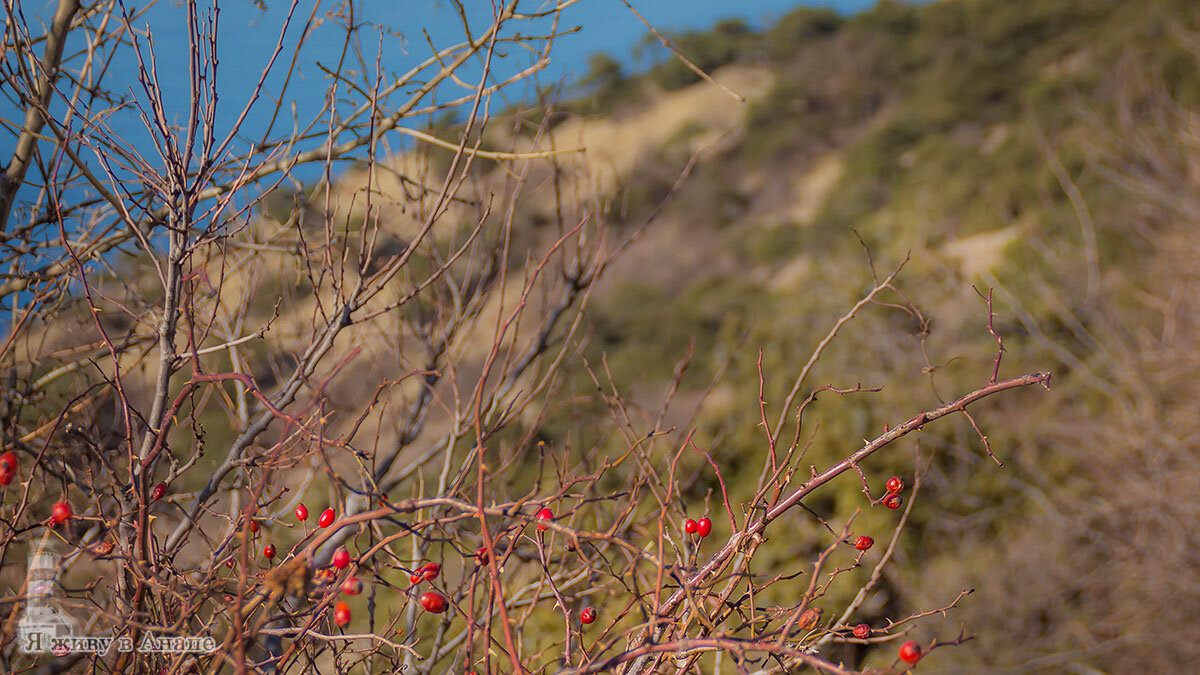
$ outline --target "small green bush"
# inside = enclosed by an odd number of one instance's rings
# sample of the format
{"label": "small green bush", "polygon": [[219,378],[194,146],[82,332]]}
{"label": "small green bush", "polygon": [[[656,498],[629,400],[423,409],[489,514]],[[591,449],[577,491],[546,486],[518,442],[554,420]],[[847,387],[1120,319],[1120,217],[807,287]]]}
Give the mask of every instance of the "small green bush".
{"label": "small green bush", "polygon": [[[710,32],[690,31],[678,36],[668,36],[675,48],[700,69],[707,72],[750,56],[759,50],[763,39],[742,20],[726,20],[716,24]],[[699,81],[700,77],[678,58],[673,57],[651,68],[649,76],[661,88],[668,91],[676,90]]]}

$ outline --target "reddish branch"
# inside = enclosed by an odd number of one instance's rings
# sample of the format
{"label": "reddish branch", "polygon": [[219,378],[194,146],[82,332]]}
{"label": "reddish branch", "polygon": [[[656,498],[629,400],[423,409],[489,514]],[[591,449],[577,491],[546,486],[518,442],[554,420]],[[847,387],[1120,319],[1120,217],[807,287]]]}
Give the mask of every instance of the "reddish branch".
{"label": "reddish branch", "polygon": [[[964,411],[969,405],[989,396],[1012,389],[1038,384],[1049,387],[1051,372],[1036,372],[1019,377],[993,383],[969,393],[946,405],[921,413],[884,433],[833,466],[814,476],[744,529],[733,533],[725,545],[706,563],[683,582],[688,588],[704,585],[725,566],[746,541],[757,539],[768,525],[796,505],[806,496],[886,446],[931,422],[948,415]],[[686,596],[686,591],[680,589],[654,609],[657,617],[672,616]],[[631,640],[631,651],[640,650],[650,637],[650,629],[644,629]],[[639,665],[635,664],[629,672],[639,672]]]}

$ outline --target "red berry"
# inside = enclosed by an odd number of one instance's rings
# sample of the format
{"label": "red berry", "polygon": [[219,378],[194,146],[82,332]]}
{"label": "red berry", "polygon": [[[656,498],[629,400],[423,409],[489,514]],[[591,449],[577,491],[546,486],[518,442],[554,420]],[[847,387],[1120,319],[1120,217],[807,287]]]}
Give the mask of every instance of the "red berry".
{"label": "red berry", "polygon": [[334,623],[339,626],[345,626],[351,621],[351,613],[349,605],[345,601],[340,601],[335,604],[334,611]]}
{"label": "red berry", "polygon": [[18,459],[14,451],[9,451],[0,455],[0,466],[5,465],[9,466],[14,473],[18,467]]}
{"label": "red berry", "polygon": [[318,523],[319,527],[324,528],[328,527],[335,521],[335,512],[332,508],[328,508],[323,511],[319,518]]}
{"label": "red berry", "polygon": [[884,500],[884,505],[888,508],[893,510],[898,509],[902,505],[903,499],[897,494],[889,494]]}
{"label": "red berry", "polygon": [[5,463],[0,463],[0,485],[6,486],[10,484],[15,474],[15,469],[11,464]]}
{"label": "red berry", "polygon": [[152,500],[157,501],[161,499],[165,496],[166,492],[166,485],[163,483],[159,483],[153,488],[152,493]]}
{"label": "red berry", "polygon": [[908,641],[901,645],[899,649],[899,658],[903,661],[910,664],[914,664],[922,657],[922,649],[916,641]]}
{"label": "red berry", "polygon": [[[536,518],[543,520],[551,520],[555,517],[553,512],[549,507],[545,507],[538,512]],[[537,529],[543,531],[549,528],[545,525],[538,524]]]}
{"label": "red berry", "polygon": [[887,493],[898,493],[904,489],[904,481],[900,478],[893,475],[886,483],[885,488]]}
{"label": "red berry", "polygon": [[338,569],[344,569],[349,565],[351,556],[345,547],[339,547],[335,552],[332,558],[332,564]]}
{"label": "red berry", "polygon": [[230,569],[234,568],[235,564],[235,562],[233,558],[231,558],[225,561],[225,563],[226,567]]}
{"label": "red berry", "polygon": [[712,528],[712,524],[709,518],[706,517],[697,522],[697,533],[701,538],[706,537],[711,533]]}
{"label": "red berry", "polygon": [[868,550],[873,546],[874,542],[873,538],[869,536],[864,535],[857,538],[854,545],[857,550],[864,551]]}
{"label": "red berry", "polygon": [[300,521],[305,521],[309,518],[309,513],[307,508],[303,503],[297,505],[294,512],[296,519]]}
{"label": "red berry", "polygon": [[696,521],[689,518],[684,521],[684,532],[688,534],[694,534],[697,532],[698,526]]}
{"label": "red berry", "polygon": [[439,563],[428,563],[418,570],[421,576],[422,580],[430,581],[437,578],[440,572],[441,566]]}
{"label": "red berry", "polygon": [[249,522],[249,531],[252,533],[256,533],[260,531],[260,526],[257,520],[251,519]]}
{"label": "red berry", "polygon": [[871,632],[870,625],[863,623],[854,627],[853,632],[854,637],[861,639],[865,639],[869,637]]}
{"label": "red berry", "polygon": [[420,572],[415,572],[410,574],[409,578],[412,585],[416,585],[420,583],[422,579]]}
{"label": "red berry", "polygon": [[341,587],[341,592],[347,595],[358,595],[362,590],[362,582],[357,577],[351,576],[344,581]]}
{"label": "red berry", "polygon": [[486,546],[482,546],[477,549],[475,554],[477,558],[477,564],[484,565],[488,563],[488,550]]}
{"label": "red berry", "polygon": [[580,614],[580,619],[583,624],[591,624],[597,619],[597,611],[592,607],[585,607]]}
{"label": "red berry", "polygon": [[447,608],[447,601],[445,597],[437,592],[430,591],[424,593],[419,596],[418,600],[421,606],[428,612],[438,614],[445,612]]}
{"label": "red berry", "polygon": [[55,524],[61,524],[72,517],[72,510],[68,502],[57,502],[52,507],[52,513],[51,518]]}
{"label": "red berry", "polygon": [[267,544],[263,550],[263,554],[265,558],[271,559],[275,557],[276,551],[275,547],[271,544]]}

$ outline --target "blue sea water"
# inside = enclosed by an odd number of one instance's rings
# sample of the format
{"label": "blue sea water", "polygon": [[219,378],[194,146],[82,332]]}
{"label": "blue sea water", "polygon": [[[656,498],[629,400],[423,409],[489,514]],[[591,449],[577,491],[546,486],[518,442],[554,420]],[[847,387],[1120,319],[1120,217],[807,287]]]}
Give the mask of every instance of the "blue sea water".
{"label": "blue sea water", "polygon": [[[444,0],[367,0],[359,3],[299,1],[284,32],[292,3],[281,0],[221,0],[215,2],[217,33],[217,139],[221,140],[241,113],[282,35],[284,48],[267,79],[264,94],[250,112],[229,152],[241,156],[265,137],[287,137],[297,119],[302,126],[319,115],[336,73],[362,84],[364,71],[371,81],[379,74],[383,84],[431,55],[431,45],[441,47],[461,41],[466,30],[476,34],[491,24],[495,5],[490,0],[465,0],[465,18]],[[489,104],[492,114],[531,96],[533,88],[572,83],[585,73],[590,55],[603,51],[621,60],[629,71],[641,70],[651,65],[634,57],[634,47],[647,33],[644,23],[619,0],[581,0],[563,11],[556,31],[564,33],[553,45],[550,64],[533,80],[498,93]],[[144,57],[149,62],[151,44],[168,123],[184,124],[189,104],[187,9],[183,0],[161,0],[153,4],[129,2],[124,5]],[[630,0],[643,17],[664,34],[707,28],[720,19],[739,18],[756,27],[770,26],[778,17],[800,5],[831,7],[844,14],[868,9],[876,0],[840,0],[801,2],[794,0]],[[156,168],[164,164],[135,105],[101,113],[113,135],[130,143]],[[115,50],[103,83],[111,95],[146,104],[147,95],[138,82],[136,52],[126,47]],[[24,109],[11,91],[0,91],[0,164],[6,164],[13,153]],[[511,44],[503,47],[494,63],[494,79],[501,79],[535,62],[533,51]],[[58,2],[42,0],[15,5],[34,36],[42,34]],[[77,34],[68,39],[66,71],[78,72],[83,38]],[[340,83],[337,111],[344,115],[363,98]],[[62,201],[72,204],[95,195],[82,183],[63,192]],[[342,25],[351,19],[337,12],[347,6],[355,7],[354,23],[361,26],[348,42]],[[536,13],[554,5],[552,0],[522,0],[519,11]],[[475,85],[482,70],[478,62],[460,72],[465,84]],[[315,164],[292,173],[300,182],[316,178],[323,169]],[[518,28],[526,36],[550,29],[549,18]],[[288,72],[293,53],[309,20],[314,25],[299,50],[294,71]],[[203,19],[213,15],[214,0],[197,2]],[[32,269],[60,253],[52,247],[38,261],[24,260]],[[18,194],[18,207],[36,192],[27,185]],[[387,139],[393,149],[404,146],[405,139],[391,133]],[[278,115],[271,99],[279,99],[286,78],[288,85]],[[467,88],[441,92],[438,99],[470,93]],[[96,174],[101,174],[92,152],[82,150]],[[65,109],[61,99],[56,99],[51,108],[59,116]],[[56,240],[57,227],[46,236]],[[320,144],[318,138],[300,149]],[[9,224],[22,220],[16,213]]]}
{"label": "blue sea water", "polygon": [[[362,63],[373,76],[377,56],[385,75],[403,72],[430,54],[430,43],[441,47],[463,39],[464,21],[446,0],[370,0],[356,4],[364,25],[348,46],[334,10],[344,3],[322,3],[314,13],[318,24],[304,44],[286,94],[283,120],[276,120],[276,132],[290,129],[293,103],[299,120],[305,120],[320,110],[332,78],[315,64],[351,75],[363,73]],[[267,0],[265,12],[249,0],[218,1],[218,129],[227,129],[239,115],[271,54],[288,14],[290,2]],[[557,39],[552,49],[550,66],[537,75],[541,85],[573,81],[586,71],[589,55],[604,50],[637,70],[632,48],[647,33],[643,23],[619,0],[581,0],[563,12],[558,30],[580,29]],[[177,121],[186,114],[189,96],[187,22],[185,5],[178,0],[164,0],[151,5],[143,14],[136,2],[126,5],[146,54],[151,40],[169,120]],[[706,28],[722,18],[742,18],[755,27],[767,25],[799,4],[794,0],[638,0],[632,5],[658,29],[667,33]],[[105,82],[112,93],[144,98],[136,79],[137,63],[130,49],[121,49],[109,67]],[[278,94],[288,70],[288,60],[314,5],[310,2],[299,2],[284,40],[286,48],[267,82],[267,91]],[[9,95],[0,97],[0,157],[6,162],[16,141],[15,126],[23,117]],[[128,110],[111,118],[112,130],[142,146],[148,139],[135,111]],[[498,78],[531,64],[534,56],[519,47],[507,46],[495,64]],[[494,3],[484,0],[467,0],[467,24],[475,34],[491,23]],[[271,119],[273,105],[260,100],[243,129],[246,139],[261,137]],[[56,2],[45,0],[39,3],[24,2],[22,12],[31,24],[49,20]],[[875,0],[837,0],[805,3],[812,6],[828,6],[846,14],[868,8]],[[504,92],[492,105],[497,108],[529,95],[529,88],[519,87]],[[521,11],[541,11],[552,4],[547,0],[521,3]],[[81,47],[77,35],[68,45],[68,54]],[[479,69],[463,71],[468,83]],[[209,2],[198,3],[202,12],[211,9]],[[548,19],[538,24],[548,28]]]}

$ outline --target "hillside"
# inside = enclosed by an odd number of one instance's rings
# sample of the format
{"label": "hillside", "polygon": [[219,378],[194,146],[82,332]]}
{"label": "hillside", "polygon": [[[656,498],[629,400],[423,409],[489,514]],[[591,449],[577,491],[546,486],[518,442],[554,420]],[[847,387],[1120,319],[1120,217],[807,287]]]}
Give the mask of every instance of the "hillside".
{"label": "hillside", "polygon": [[[991,363],[986,308],[974,289],[994,289],[997,331],[1005,341],[1004,374],[1049,367],[1056,374],[1050,399],[1007,400],[980,410],[978,420],[1005,468],[993,465],[967,421],[923,435],[920,450],[931,464],[922,508],[901,539],[900,560],[872,605],[881,617],[944,602],[963,587],[978,589],[952,616],[978,638],[929,664],[933,672],[1174,670],[1198,657],[1187,635],[1198,623],[1200,560],[1176,535],[1192,530],[1197,484],[1196,414],[1187,405],[1197,362],[1190,331],[1196,223],[1186,176],[1195,176],[1194,123],[1184,112],[1200,102],[1196,8],[1187,2],[957,1],[910,9],[892,2],[842,22],[802,8],[748,44],[734,60],[767,65],[774,86],[749,99],[744,123],[728,123],[738,103],[704,83],[684,85],[709,94],[727,141],[708,150],[645,239],[617,264],[590,311],[596,333],[587,355],[594,366],[604,356],[613,376],[648,411],[657,409],[675,363],[695,340],[693,362],[668,421],[685,426],[693,416],[726,471],[755,470],[759,456],[757,350],[762,348],[767,402],[777,402],[815,344],[871,281],[856,231],[884,274],[909,255],[899,286],[925,314],[928,337],[903,313],[880,308],[861,315],[817,365],[815,384],[885,386],[879,395],[825,401],[814,417],[821,425],[808,461],[819,466],[887,423],[969,387]],[[652,137],[630,126],[628,140],[641,157],[613,197],[628,228],[653,209],[707,133],[703,128],[656,129]],[[856,508],[857,480],[846,477],[838,496],[811,506],[844,519]],[[589,438],[575,408],[552,434]],[[687,493],[701,499],[718,486],[699,477]],[[880,461],[898,471],[912,462],[901,452]],[[807,550],[793,542],[771,554],[779,560]],[[693,40],[698,49],[720,43],[720,31]],[[706,399],[704,393],[726,358],[729,366]],[[637,84],[654,91],[657,72]]]}
{"label": "hillside", "polygon": [[[1200,659],[1200,543],[1195,534],[1200,511],[1200,349],[1195,340],[1200,314],[1200,7],[1187,0],[946,0],[915,6],[887,0],[855,17],[801,7],[760,32],[736,21],[670,38],[717,86],[668,58],[637,74],[600,55],[585,79],[489,118],[486,130],[443,121],[426,130],[469,155],[426,145],[348,162],[326,182],[279,187],[189,261],[200,329],[174,339],[205,353],[204,372],[245,372],[246,378],[178,399],[167,454],[172,492],[153,517],[182,529],[188,503],[224,468],[239,486],[212,497],[208,537],[237,549],[238,514],[253,502],[281,551],[311,534],[289,518],[296,504],[342,504],[350,517],[390,503],[445,494],[421,524],[435,534],[394,544],[378,523],[361,536],[388,557],[371,569],[380,607],[406,607],[408,561],[445,560],[444,579],[461,579],[455,599],[483,611],[483,540],[471,510],[452,511],[476,498],[474,476],[494,475],[486,500],[517,513],[552,493],[577,528],[600,532],[585,564],[582,546],[512,534],[508,573],[525,649],[547,673],[560,666],[564,604],[594,603],[612,629],[580,640],[599,653],[651,619],[637,600],[685,585],[637,569],[636,551],[667,550],[689,574],[702,564],[702,542],[663,544],[663,520],[712,514],[719,541],[766,506],[759,487],[768,470],[764,422],[795,435],[787,460],[798,484],[899,424],[997,379],[1052,370],[1052,388],[989,400],[917,430],[811,495],[753,547],[749,600],[708,597],[698,606],[727,617],[729,634],[755,630],[760,616],[813,595],[812,564],[844,525],[873,535],[892,557],[867,597],[854,601],[876,559],[850,566],[816,596],[820,655],[852,669],[893,668],[899,639],[969,642],[928,655],[919,672],[1181,672]],[[68,418],[89,420],[66,430],[111,453],[122,424],[121,399],[147,407],[155,384],[158,302],[159,261],[133,249],[93,274],[104,312],[75,295],[12,341],[13,371],[34,382],[12,414],[11,444],[34,457],[33,440]],[[440,646],[418,672],[459,671],[453,646],[476,629],[420,617],[413,608],[394,610],[393,639]],[[854,621],[880,628],[922,611],[933,617],[869,642],[819,637],[854,602]],[[267,415],[247,457],[221,460],[262,414],[248,378],[265,393],[291,391],[284,423]],[[677,653],[682,672],[785,672],[801,662],[692,659]],[[862,492],[895,475],[920,488],[901,512],[869,506]],[[191,540],[170,551],[200,568],[216,560],[211,542]],[[120,394],[81,395],[107,386],[109,358],[124,366]],[[166,380],[178,388],[201,372],[199,356]],[[897,269],[896,280],[850,317],[851,307]],[[305,667],[332,667],[334,657],[319,651]],[[797,399],[789,394],[799,373],[809,374]],[[419,659],[398,649],[388,667]]]}

